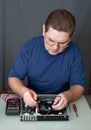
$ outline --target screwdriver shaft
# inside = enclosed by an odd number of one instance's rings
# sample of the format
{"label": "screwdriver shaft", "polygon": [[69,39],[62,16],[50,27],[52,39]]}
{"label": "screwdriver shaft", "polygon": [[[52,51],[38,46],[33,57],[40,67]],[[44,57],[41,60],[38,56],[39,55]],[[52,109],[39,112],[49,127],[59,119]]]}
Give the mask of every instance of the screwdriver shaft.
{"label": "screwdriver shaft", "polygon": [[75,114],[76,112],[76,117],[78,117],[78,114],[76,110]]}

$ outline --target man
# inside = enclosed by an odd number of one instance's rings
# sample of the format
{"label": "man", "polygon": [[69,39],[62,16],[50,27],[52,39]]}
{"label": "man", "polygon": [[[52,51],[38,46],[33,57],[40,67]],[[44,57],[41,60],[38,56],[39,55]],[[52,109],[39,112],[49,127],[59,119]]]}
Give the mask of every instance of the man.
{"label": "man", "polygon": [[[54,101],[52,108],[56,110],[60,110],[66,107],[68,103],[68,102],[76,100],[83,94],[86,87],[85,76],[85,71],[82,57],[79,49],[76,44],[71,41],[72,35],[74,34],[75,28],[75,19],[73,15],[71,13],[64,9],[58,9],[56,10],[55,10],[50,14],[46,20],[44,25],[43,26],[43,36],[40,36],[32,39],[27,42],[23,47],[19,53],[17,57],[9,74],[9,84],[12,90],[23,98],[26,104],[30,106],[35,106],[37,98],[37,94],[57,94],[57,96]],[[26,86],[23,82],[23,81],[26,76],[28,76],[28,86]]]}

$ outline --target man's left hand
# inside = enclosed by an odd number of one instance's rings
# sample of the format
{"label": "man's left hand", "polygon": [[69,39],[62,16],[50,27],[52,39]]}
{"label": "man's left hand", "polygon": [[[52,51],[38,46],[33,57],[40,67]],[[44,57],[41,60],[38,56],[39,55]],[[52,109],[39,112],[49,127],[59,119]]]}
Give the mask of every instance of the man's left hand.
{"label": "man's left hand", "polygon": [[68,102],[68,98],[66,94],[65,93],[62,93],[58,94],[54,101],[53,105],[52,106],[53,109],[56,110],[61,110],[67,106],[69,101]]}

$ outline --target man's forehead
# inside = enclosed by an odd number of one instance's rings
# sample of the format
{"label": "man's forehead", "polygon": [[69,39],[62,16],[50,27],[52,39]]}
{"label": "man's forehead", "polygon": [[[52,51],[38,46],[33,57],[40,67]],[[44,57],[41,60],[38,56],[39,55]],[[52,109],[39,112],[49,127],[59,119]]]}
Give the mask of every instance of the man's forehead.
{"label": "man's forehead", "polygon": [[68,32],[58,31],[54,29],[50,28],[46,33],[47,37],[52,40],[55,41],[61,42],[66,41],[70,39],[70,34]]}

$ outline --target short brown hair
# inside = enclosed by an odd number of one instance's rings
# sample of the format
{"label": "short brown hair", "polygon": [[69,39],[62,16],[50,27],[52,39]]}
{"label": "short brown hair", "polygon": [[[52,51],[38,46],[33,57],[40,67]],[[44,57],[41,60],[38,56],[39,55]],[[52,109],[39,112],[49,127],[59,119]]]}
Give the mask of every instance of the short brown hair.
{"label": "short brown hair", "polygon": [[47,32],[49,28],[50,27],[51,27],[59,31],[69,32],[71,37],[72,35],[75,30],[75,23],[76,25],[75,21],[75,17],[72,15],[74,14],[72,14],[68,11],[64,9],[56,9],[58,10],[54,10],[51,14],[50,13],[45,22],[45,31]]}

